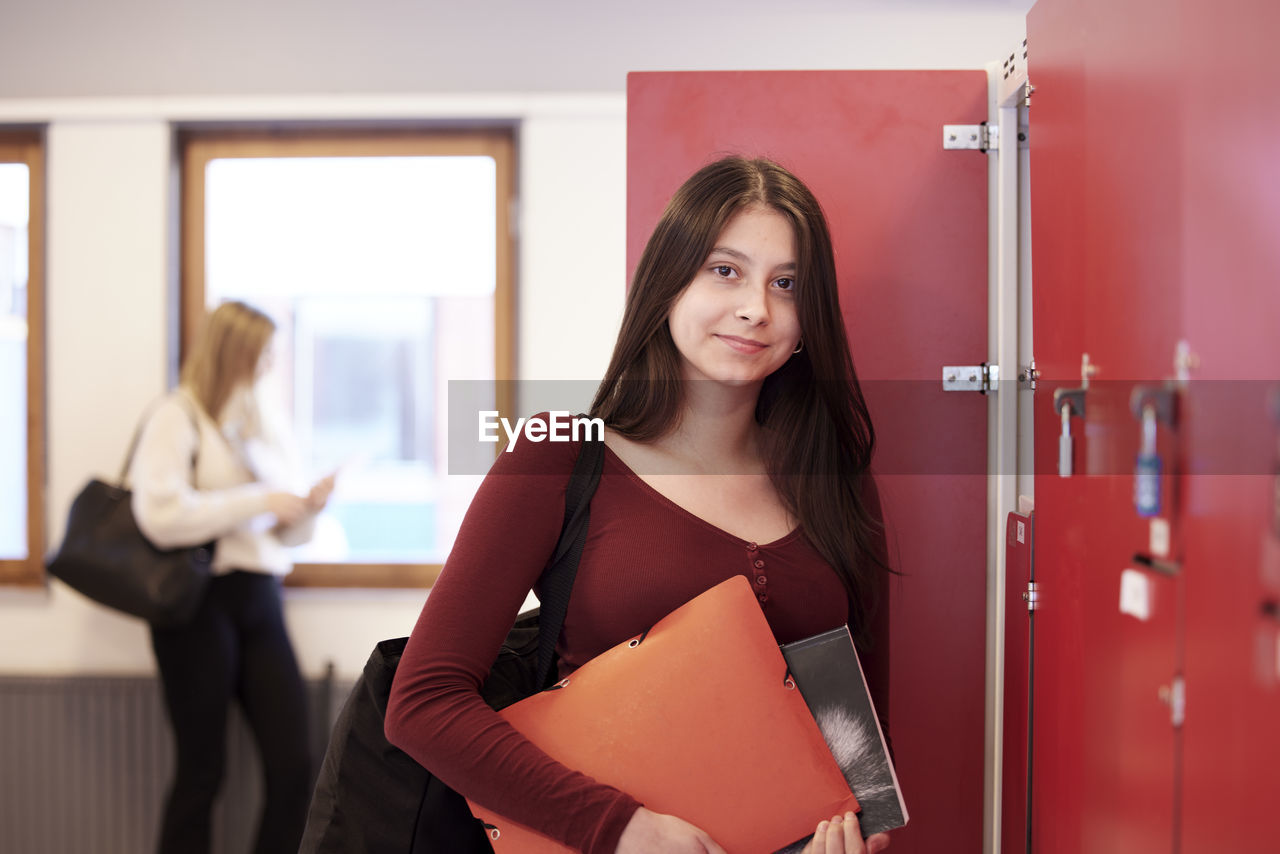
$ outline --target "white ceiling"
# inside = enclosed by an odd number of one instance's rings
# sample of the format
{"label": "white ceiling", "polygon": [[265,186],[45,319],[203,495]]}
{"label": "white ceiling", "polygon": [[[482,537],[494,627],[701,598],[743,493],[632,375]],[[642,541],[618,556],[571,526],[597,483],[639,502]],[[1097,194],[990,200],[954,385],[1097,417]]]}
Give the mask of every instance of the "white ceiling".
{"label": "white ceiling", "polygon": [[451,0],[115,0],[0,0],[0,98],[137,95],[497,92],[622,92],[629,70],[828,68],[973,68],[1000,57],[1022,41],[1030,0],[642,0],[630,3],[601,0]]}

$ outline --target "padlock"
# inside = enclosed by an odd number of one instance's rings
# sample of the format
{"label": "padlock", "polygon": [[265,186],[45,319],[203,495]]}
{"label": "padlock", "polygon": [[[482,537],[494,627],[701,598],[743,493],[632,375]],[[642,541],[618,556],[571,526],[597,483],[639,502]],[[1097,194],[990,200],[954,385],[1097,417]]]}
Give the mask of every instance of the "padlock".
{"label": "padlock", "polygon": [[1069,477],[1074,473],[1073,456],[1074,452],[1070,421],[1072,416],[1085,418],[1085,398],[1086,388],[1083,386],[1072,389],[1059,388],[1055,390],[1053,399],[1055,410],[1061,417],[1061,434],[1059,440],[1059,449],[1058,472],[1061,477]]}
{"label": "padlock", "polygon": [[1139,385],[1134,388],[1130,396],[1130,410],[1141,423],[1141,439],[1134,472],[1134,504],[1138,516],[1148,518],[1160,515],[1166,496],[1162,495],[1165,485],[1163,474],[1164,465],[1158,450],[1158,425],[1163,422],[1175,441],[1179,420],[1179,398],[1181,393],[1179,384],[1168,382],[1161,387]]}
{"label": "padlock", "polygon": [[1159,515],[1161,508],[1161,477],[1162,463],[1157,451],[1157,416],[1154,406],[1144,406],[1142,412],[1142,440],[1135,467],[1134,480],[1134,502],[1137,513],[1142,517],[1153,517]]}
{"label": "padlock", "polygon": [[1061,477],[1070,477],[1073,472],[1073,444],[1070,429],[1070,418],[1071,414],[1069,405],[1062,407],[1061,414],[1062,428],[1059,443],[1059,453],[1058,472]]}

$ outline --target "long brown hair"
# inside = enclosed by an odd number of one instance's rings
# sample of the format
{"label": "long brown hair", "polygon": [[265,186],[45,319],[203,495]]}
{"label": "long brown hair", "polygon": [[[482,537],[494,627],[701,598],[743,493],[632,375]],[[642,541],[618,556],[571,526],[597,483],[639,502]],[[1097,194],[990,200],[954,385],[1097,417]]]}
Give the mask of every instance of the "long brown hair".
{"label": "long brown hair", "polygon": [[264,313],[242,302],[228,301],[221,304],[207,317],[202,332],[181,368],[181,384],[188,389],[212,419],[218,421],[233,392],[239,385],[253,381],[260,360],[276,329],[274,321]]}
{"label": "long brown hair", "polygon": [[770,160],[728,157],[704,166],[679,188],[665,209],[640,258],[627,298],[620,333],[604,378],[595,395],[590,413],[627,437],[643,442],[663,437],[678,421],[683,400],[679,354],[666,323],[672,306],[704,262],[730,218],[750,205],[765,205],[783,215],[793,226],[797,258],[796,305],[804,347],[763,382],[755,417],[763,429],[765,460],[775,487],[814,548],[835,570],[850,597],[851,625],[863,633],[876,588],[874,572],[887,568],[880,551],[881,523],[867,508],[867,473],[874,446],[874,431],[853,365],[839,304],[834,256],[827,223],[818,200],[796,176]]}

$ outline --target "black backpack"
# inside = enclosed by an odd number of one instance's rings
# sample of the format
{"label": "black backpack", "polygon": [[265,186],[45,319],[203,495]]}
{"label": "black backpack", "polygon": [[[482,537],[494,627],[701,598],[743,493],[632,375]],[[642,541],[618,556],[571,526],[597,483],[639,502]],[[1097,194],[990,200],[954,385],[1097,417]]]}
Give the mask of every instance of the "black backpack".
{"label": "black backpack", "polygon": [[[473,817],[464,798],[387,740],[383,731],[391,683],[408,638],[401,637],[377,643],[335,722],[311,802],[299,854],[492,854],[483,823]],[[541,577],[542,607],[519,615],[480,691],[490,706],[497,710],[550,686],[555,680],[555,647],[563,622],[587,531],[590,503],[603,466],[603,442],[585,441],[567,487],[565,519],[557,547]]]}

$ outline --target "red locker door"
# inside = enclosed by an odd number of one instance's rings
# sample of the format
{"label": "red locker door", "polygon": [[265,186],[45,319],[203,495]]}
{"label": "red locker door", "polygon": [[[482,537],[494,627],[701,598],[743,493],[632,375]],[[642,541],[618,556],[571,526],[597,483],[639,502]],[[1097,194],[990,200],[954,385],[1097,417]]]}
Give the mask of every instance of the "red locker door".
{"label": "red locker door", "polygon": [[[1192,475],[1186,485],[1186,711],[1183,782],[1183,851],[1275,852],[1275,807],[1280,784],[1280,631],[1276,610],[1263,612],[1263,604],[1280,602],[1280,530],[1277,458],[1280,427],[1268,396],[1280,388],[1280,243],[1275,238],[1280,215],[1280,165],[1275,139],[1280,126],[1280,72],[1275,61],[1275,35],[1280,32],[1280,5],[1264,0],[1198,0],[1182,4],[1185,53],[1181,80],[1183,226],[1178,240],[1185,334],[1200,363],[1190,383],[1186,412]],[[1219,143],[1207,138],[1202,129],[1214,125],[1226,131]]]}
{"label": "red locker door", "polygon": [[[1028,68],[1036,89],[1032,99],[1031,179],[1035,358],[1042,373],[1036,400],[1036,563],[1041,605],[1036,614],[1034,851],[1041,852],[1173,851],[1178,734],[1170,713],[1180,666],[1177,640],[1181,577],[1165,577],[1134,559],[1150,551],[1150,523],[1134,509],[1132,477],[1140,427],[1129,411],[1129,397],[1136,384],[1158,385],[1171,374],[1182,314],[1176,291],[1180,267],[1169,237],[1178,233],[1180,209],[1178,123],[1166,77],[1178,62],[1172,24],[1161,0],[1040,0],[1028,16]],[[1061,425],[1051,402],[1056,388],[1081,387],[1084,353],[1098,370],[1085,394],[1085,418],[1072,418],[1074,476],[1063,478],[1056,473]],[[1146,608],[1121,609],[1121,586],[1127,571]],[[1158,446],[1168,466],[1175,457],[1178,435],[1161,427]],[[1165,516],[1174,503],[1166,496]]]}
{"label": "red locker door", "polygon": [[[1079,355],[1086,351],[1100,370],[1091,384],[1075,465],[1087,474],[1061,480],[1053,471],[1060,423],[1042,399],[1037,420],[1037,568],[1043,591],[1037,626],[1036,851],[1272,851],[1275,846],[1271,815],[1280,776],[1274,758],[1280,755],[1280,629],[1273,605],[1280,597],[1280,532],[1275,531],[1277,424],[1268,410],[1268,391],[1279,384],[1280,257],[1272,234],[1280,211],[1280,168],[1274,158],[1278,91],[1272,41],[1280,25],[1280,9],[1262,0],[1129,0],[1039,0],[1027,20],[1033,100],[1032,184],[1036,355],[1048,387],[1079,384]],[[1144,621],[1118,612],[1118,573],[1134,566],[1133,552],[1154,551],[1148,526],[1132,509],[1138,428],[1127,404],[1134,383],[1157,386],[1174,373],[1177,341],[1186,340],[1200,363],[1184,362],[1175,424],[1159,428],[1158,447],[1177,475],[1164,478],[1164,517],[1171,523],[1173,574],[1149,578],[1151,616]],[[1204,132],[1209,126],[1224,129],[1219,140]]]}
{"label": "red locker door", "polygon": [[699,167],[723,152],[768,156],[788,166],[814,189],[830,219],[840,275],[842,304],[855,360],[877,430],[876,466],[896,566],[904,573],[891,590],[890,727],[911,824],[895,834],[894,852],[979,851],[983,840],[984,606],[986,550],[986,399],[945,393],[939,388],[942,365],[981,362],[987,350],[987,162],[983,154],[942,150],[943,124],[984,122],[988,113],[985,72],[786,72],[634,73],[628,82],[628,256],[630,269],[674,188]]}

